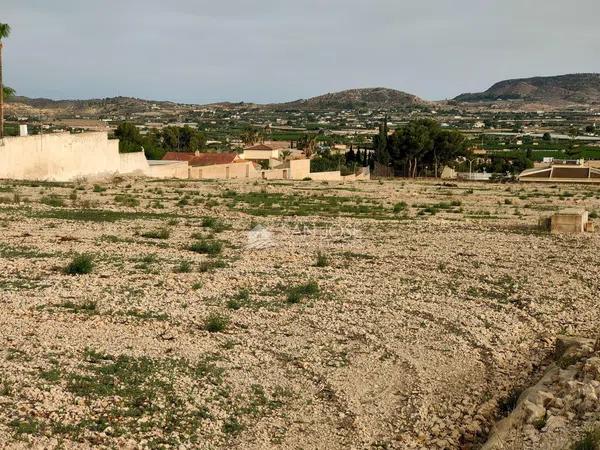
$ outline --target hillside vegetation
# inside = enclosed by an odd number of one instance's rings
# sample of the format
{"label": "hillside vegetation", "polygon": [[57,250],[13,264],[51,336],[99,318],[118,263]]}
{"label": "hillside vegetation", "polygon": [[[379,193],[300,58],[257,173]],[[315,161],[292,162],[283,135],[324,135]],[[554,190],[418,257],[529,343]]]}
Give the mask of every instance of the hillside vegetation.
{"label": "hillside vegetation", "polygon": [[368,88],[364,89],[352,89],[334,93],[330,93],[308,99],[303,99],[288,103],[275,104],[270,106],[276,109],[326,110],[352,109],[367,108],[400,108],[426,104],[427,102],[414,95],[404,92],[392,89],[382,88]]}
{"label": "hillside vegetation", "polygon": [[559,102],[593,104],[600,103],[600,74],[572,74],[560,76],[541,77],[507,80],[495,84],[485,92],[477,93],[468,93],[457,96],[454,100],[465,102],[474,102],[504,100],[520,100],[553,103]]}

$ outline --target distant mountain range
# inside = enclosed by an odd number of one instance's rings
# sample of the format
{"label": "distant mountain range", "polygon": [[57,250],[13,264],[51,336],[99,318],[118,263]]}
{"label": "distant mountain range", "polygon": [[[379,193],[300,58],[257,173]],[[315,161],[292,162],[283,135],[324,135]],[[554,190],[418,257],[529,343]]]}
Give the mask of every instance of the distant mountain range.
{"label": "distant mountain range", "polygon": [[126,97],[84,100],[53,100],[42,98],[15,97],[9,100],[13,110],[17,111],[21,114],[38,111],[45,115],[82,115],[105,116],[125,114],[150,112],[154,109],[181,110],[203,107],[235,109],[256,109],[260,108],[278,111],[290,110],[307,111],[315,111],[356,109],[405,108],[428,104],[428,102],[410,94],[396,90],[383,88],[366,88],[349,90],[291,102],[261,105],[250,103],[234,103],[226,102],[207,105],[186,105],[169,102],[152,101]]}
{"label": "distant mountain range", "polygon": [[590,73],[586,74],[573,74],[558,76],[540,77],[506,80],[495,84],[483,93],[466,93],[458,96],[454,100],[462,102],[491,102],[503,100],[520,100],[526,102],[536,102],[548,104],[566,103],[585,104],[600,104],[600,74]]}
{"label": "distant mountain range", "polygon": [[[261,105],[249,103],[218,103],[210,105],[194,105],[160,101],[153,101],[127,97],[84,100],[65,100],[33,99],[25,97],[15,97],[9,100],[9,113],[21,116],[40,115],[54,117],[80,116],[107,117],[133,114],[150,115],[157,110],[167,113],[177,114],[203,107],[235,109],[263,109],[277,111],[334,111],[356,109],[408,109],[422,106],[443,105],[445,102],[430,102],[408,93],[397,90],[379,87],[380,88],[353,89],[290,102]],[[457,96],[453,101],[462,103],[464,107],[503,101],[517,101],[524,105],[547,105],[552,108],[573,104],[600,105],[600,74],[573,74],[559,76],[527,78],[501,81],[482,93],[468,93]]]}

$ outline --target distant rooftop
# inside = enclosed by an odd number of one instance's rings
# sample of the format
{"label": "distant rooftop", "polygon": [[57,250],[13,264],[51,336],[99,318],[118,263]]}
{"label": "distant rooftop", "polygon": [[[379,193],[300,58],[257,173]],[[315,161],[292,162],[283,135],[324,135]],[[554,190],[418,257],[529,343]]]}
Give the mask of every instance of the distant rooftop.
{"label": "distant rooftop", "polygon": [[529,169],[522,172],[519,177],[519,181],[554,181],[600,183],[600,169],[578,165],[570,165],[562,164],[560,165],[553,165],[549,167],[541,168]]}
{"label": "distant rooftop", "polygon": [[163,161],[187,161],[190,166],[206,166],[222,164],[228,164],[233,163],[240,159],[238,153],[207,153],[175,152],[169,152],[163,157]]}

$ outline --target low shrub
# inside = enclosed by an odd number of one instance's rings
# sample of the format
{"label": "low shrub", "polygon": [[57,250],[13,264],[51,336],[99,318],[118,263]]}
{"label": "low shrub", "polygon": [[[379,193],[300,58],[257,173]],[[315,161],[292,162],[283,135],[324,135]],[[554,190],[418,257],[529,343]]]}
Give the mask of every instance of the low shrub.
{"label": "low shrub", "polygon": [[224,331],[227,327],[230,321],[230,319],[226,316],[215,313],[211,313],[205,320],[205,329],[211,333],[215,333]]}
{"label": "low shrub", "polygon": [[215,255],[219,254],[222,250],[223,246],[221,242],[212,240],[202,239],[190,245],[189,250],[200,254]]}
{"label": "low shrub", "polygon": [[287,302],[292,304],[299,303],[302,299],[307,298],[318,296],[320,289],[317,283],[313,281],[304,284],[300,285],[290,288],[287,293]]}
{"label": "low shrub", "polygon": [[209,228],[216,233],[224,231],[230,228],[229,225],[225,224],[223,221],[213,217],[203,217],[202,222],[202,227]]}
{"label": "low shrub", "polygon": [[70,275],[88,274],[92,272],[94,266],[93,259],[90,255],[85,254],[81,254],[74,257],[72,261],[69,263],[65,269],[65,272]]}
{"label": "low shrub", "polygon": [[119,194],[121,195],[116,195],[114,199],[115,203],[117,203],[124,206],[131,207],[136,207],[140,205],[140,201],[136,198],[130,195],[123,195]]}
{"label": "low shrub", "polygon": [[245,289],[241,289],[235,296],[227,301],[227,306],[229,309],[238,310],[244,306],[250,299],[250,294],[249,290]]}
{"label": "low shrub", "polygon": [[42,203],[49,206],[56,207],[62,207],[66,204],[65,203],[64,199],[54,194],[51,195],[42,197],[40,201]]}
{"label": "low shrub", "polygon": [[329,265],[329,261],[326,255],[320,252],[318,252],[315,266],[318,267],[326,267]]}
{"label": "low shrub", "polygon": [[402,201],[403,202],[396,203],[393,208],[394,213],[398,213],[402,212],[406,210],[408,206],[406,202]]}
{"label": "low shrub", "polygon": [[145,232],[141,234],[142,237],[152,239],[167,239],[170,237],[170,233],[169,229],[165,228],[161,228],[163,229],[154,230],[150,230]]}
{"label": "low shrub", "polygon": [[192,265],[190,261],[184,260],[179,263],[175,270],[176,273],[190,273],[192,270]]}
{"label": "low shrub", "polygon": [[572,448],[574,450],[600,450],[600,428],[596,428],[598,429],[588,431],[583,438],[574,444]]}

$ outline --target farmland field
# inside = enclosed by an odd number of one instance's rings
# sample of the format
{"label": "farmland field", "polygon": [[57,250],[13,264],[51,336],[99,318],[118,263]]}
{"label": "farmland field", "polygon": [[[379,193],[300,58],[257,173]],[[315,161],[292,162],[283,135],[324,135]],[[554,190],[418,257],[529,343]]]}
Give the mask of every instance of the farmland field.
{"label": "farmland field", "polygon": [[0,182],[0,442],[12,447],[128,448],[468,448],[481,443],[513,394],[539,377],[559,334],[596,337],[600,324],[600,232],[565,237],[550,235],[537,228],[538,219],[564,207],[585,206],[595,218],[600,211],[600,187],[499,184],[453,184],[419,181],[338,183],[294,182],[194,182],[117,179],[108,184]]}

